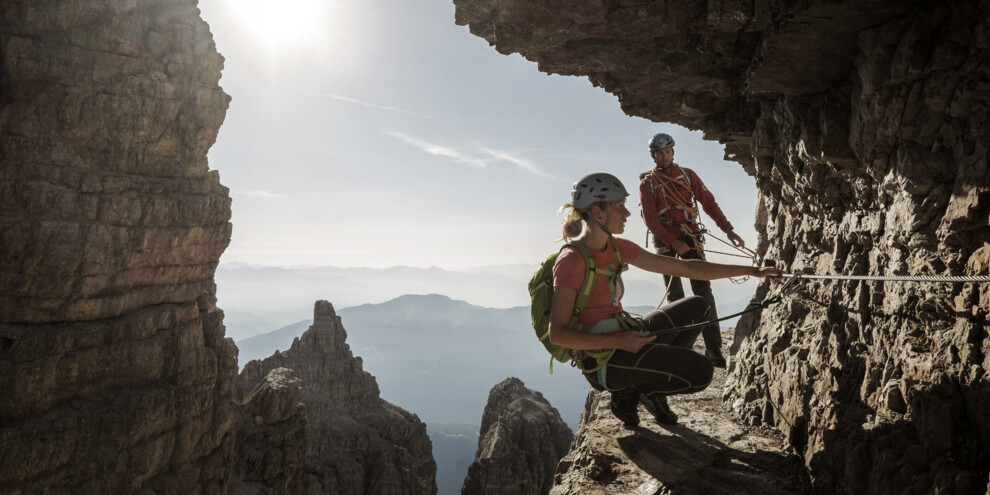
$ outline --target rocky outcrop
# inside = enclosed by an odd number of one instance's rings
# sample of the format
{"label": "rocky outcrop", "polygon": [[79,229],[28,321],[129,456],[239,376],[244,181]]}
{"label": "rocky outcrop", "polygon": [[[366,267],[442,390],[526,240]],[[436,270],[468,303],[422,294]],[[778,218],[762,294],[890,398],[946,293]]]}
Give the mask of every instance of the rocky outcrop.
{"label": "rocky outcrop", "polygon": [[[726,155],[752,174],[761,194],[757,213],[758,251],[787,271],[855,275],[935,274],[946,275],[987,275],[990,270],[990,172],[986,163],[990,139],[990,2],[864,1],[808,2],[697,0],[684,2],[456,0],[456,21],[490,42],[501,53],[519,52],[545,72],[582,76],[617,96],[625,113],[702,130],[706,138],[725,144]],[[784,302],[740,322],[724,399],[742,422],[779,428],[803,456],[818,493],[987,493],[988,467],[985,454],[990,448],[990,341],[988,329],[990,285],[821,280],[804,282]]]}
{"label": "rocky outcrop", "polygon": [[432,456],[432,447],[424,424],[414,415],[381,399],[375,378],[362,369],[362,359],[353,356],[346,342],[346,333],[331,304],[326,301],[316,301],[313,325],[293,342],[289,350],[277,353],[266,359],[247,363],[237,379],[237,388],[243,397],[274,369],[289,368],[302,382],[302,399],[307,427],[303,482],[304,492],[314,494],[434,494],[437,490],[435,481],[436,465]]}
{"label": "rocky outcrop", "polygon": [[229,100],[218,85],[223,62],[193,0],[161,2],[74,0],[9,1],[0,4],[0,258],[0,493],[222,493],[229,479],[234,417],[232,402],[237,349],[224,335],[221,312],[215,307],[213,273],[230,236],[230,202],[227,190],[207,165],[207,151],[214,141]]}
{"label": "rocky outcrop", "polygon": [[526,388],[523,382],[516,378],[509,378],[493,387],[483,413],[477,453],[462,487],[462,494],[514,495],[519,494],[547,494],[553,483],[553,474],[560,459],[568,450],[573,434],[558,413],[540,393]]}
{"label": "rocky outcrop", "polygon": [[230,486],[230,494],[293,494],[302,492],[303,461],[306,449],[306,424],[302,401],[303,394],[302,383],[289,368],[276,368],[267,374],[244,399],[240,408],[236,431],[234,474]]}

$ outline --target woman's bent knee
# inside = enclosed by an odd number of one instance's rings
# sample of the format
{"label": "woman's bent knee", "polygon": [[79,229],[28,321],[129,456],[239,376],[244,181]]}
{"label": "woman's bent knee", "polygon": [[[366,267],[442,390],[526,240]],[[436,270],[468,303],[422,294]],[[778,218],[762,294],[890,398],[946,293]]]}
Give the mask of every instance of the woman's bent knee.
{"label": "woman's bent knee", "polygon": [[694,295],[684,300],[684,304],[689,307],[692,312],[697,312],[698,314],[702,314],[706,316],[710,313],[710,304],[708,300],[702,296]]}

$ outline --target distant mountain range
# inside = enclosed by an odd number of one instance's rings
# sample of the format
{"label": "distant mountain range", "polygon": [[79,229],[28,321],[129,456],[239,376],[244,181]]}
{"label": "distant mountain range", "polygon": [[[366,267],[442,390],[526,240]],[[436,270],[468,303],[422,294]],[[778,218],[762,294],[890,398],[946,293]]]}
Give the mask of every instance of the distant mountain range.
{"label": "distant mountain range", "polygon": [[[239,341],[251,336],[311,318],[313,302],[320,299],[331,301],[337,309],[372,303],[380,303],[408,294],[440,294],[481,307],[504,308],[528,306],[529,298],[526,285],[540,260],[535,260],[531,266],[522,264],[482,267],[453,271],[432,267],[350,268],[301,266],[277,267],[230,263],[221,264],[216,271],[218,306],[226,311],[227,335]],[[664,293],[661,276],[633,268],[624,274],[626,289],[625,302],[627,306],[655,306]],[[721,315],[742,311],[756,289],[754,279],[742,285],[723,280],[712,282]]]}
{"label": "distant mountain range", "polygon": [[450,271],[434,268],[393,267],[383,269],[363,268],[311,267],[269,267],[238,264],[219,265],[216,271],[218,305],[226,311],[235,310],[244,326],[227,324],[228,334],[236,340],[258,333],[259,323],[269,322],[265,331],[311,317],[313,302],[320,299],[331,301],[337,309],[369,303],[381,303],[406,294],[442,294],[480,306],[504,308],[529,304],[525,281],[490,271]]}

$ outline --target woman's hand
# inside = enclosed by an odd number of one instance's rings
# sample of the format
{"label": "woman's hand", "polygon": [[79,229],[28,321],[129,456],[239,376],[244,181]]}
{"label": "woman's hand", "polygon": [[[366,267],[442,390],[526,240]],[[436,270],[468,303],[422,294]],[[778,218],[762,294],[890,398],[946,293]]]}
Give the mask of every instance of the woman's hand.
{"label": "woman's hand", "polygon": [[649,332],[641,331],[624,331],[614,335],[616,340],[615,348],[634,353],[638,352],[642,347],[656,339],[656,336],[649,335]]}
{"label": "woman's hand", "polygon": [[774,277],[778,277],[783,275],[783,272],[779,269],[775,267],[753,267],[754,271],[753,275],[762,278],[767,276]]}

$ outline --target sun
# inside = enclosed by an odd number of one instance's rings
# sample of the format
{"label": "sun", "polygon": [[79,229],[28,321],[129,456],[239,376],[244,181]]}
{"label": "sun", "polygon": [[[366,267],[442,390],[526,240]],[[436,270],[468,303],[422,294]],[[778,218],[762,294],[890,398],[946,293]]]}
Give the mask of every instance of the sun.
{"label": "sun", "polygon": [[234,13],[242,28],[253,37],[276,44],[293,43],[311,39],[325,29],[330,20],[330,2],[326,0],[227,0],[227,7]]}

